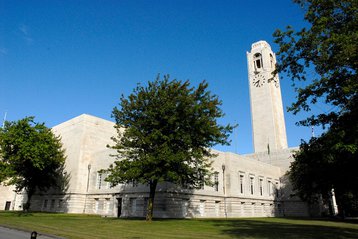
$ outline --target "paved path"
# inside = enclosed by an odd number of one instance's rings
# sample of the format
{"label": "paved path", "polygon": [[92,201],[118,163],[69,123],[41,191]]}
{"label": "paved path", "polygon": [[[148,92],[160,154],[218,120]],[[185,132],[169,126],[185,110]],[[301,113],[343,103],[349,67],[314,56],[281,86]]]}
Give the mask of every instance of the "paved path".
{"label": "paved path", "polygon": [[[14,229],[11,229],[3,227],[0,226],[0,239],[30,239],[31,237],[31,232],[22,231]],[[37,239],[50,239],[59,238],[57,237],[53,237],[45,235],[39,234],[37,235]]]}

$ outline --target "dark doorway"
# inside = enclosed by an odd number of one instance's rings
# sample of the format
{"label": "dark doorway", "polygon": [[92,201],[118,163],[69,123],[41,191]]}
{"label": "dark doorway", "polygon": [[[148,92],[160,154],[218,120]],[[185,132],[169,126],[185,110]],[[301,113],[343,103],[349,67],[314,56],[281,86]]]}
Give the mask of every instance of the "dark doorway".
{"label": "dark doorway", "polygon": [[121,215],[122,207],[122,198],[117,198],[118,203],[118,207],[117,210],[118,208],[117,215],[118,219]]}
{"label": "dark doorway", "polygon": [[5,208],[5,210],[10,210],[11,202],[12,201],[6,201]]}

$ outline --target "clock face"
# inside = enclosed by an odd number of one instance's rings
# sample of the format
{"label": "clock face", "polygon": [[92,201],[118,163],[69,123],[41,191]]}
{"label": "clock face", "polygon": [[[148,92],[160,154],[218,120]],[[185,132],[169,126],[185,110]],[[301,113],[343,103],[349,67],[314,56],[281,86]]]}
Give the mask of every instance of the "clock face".
{"label": "clock face", "polygon": [[254,76],[253,80],[253,84],[255,87],[259,87],[263,86],[263,85],[265,82],[265,78],[262,74],[258,74]]}

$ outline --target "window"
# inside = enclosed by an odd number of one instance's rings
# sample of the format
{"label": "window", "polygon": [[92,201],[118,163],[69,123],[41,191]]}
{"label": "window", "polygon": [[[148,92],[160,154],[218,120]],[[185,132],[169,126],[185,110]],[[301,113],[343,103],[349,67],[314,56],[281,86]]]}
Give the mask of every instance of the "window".
{"label": "window", "polygon": [[182,216],[184,217],[188,216],[189,204],[190,206],[189,201],[188,199],[182,199],[181,210],[182,208],[181,212],[182,210]]}
{"label": "window", "polygon": [[61,198],[58,202],[58,208],[61,208],[63,203],[63,200]]}
{"label": "window", "polygon": [[103,174],[101,173],[97,173],[97,177],[96,186],[97,189],[101,189],[102,185],[102,178]]}
{"label": "window", "polygon": [[104,207],[104,211],[107,213],[109,213],[110,209],[110,198],[105,198]]}
{"label": "window", "polygon": [[262,197],[263,193],[263,180],[261,177],[259,180],[259,186],[260,194]]}
{"label": "window", "polygon": [[220,173],[216,172],[214,174],[214,187],[215,191],[218,191],[219,187],[219,174]]}
{"label": "window", "polygon": [[104,205],[104,201],[102,200],[98,200],[98,210],[103,210]]}
{"label": "window", "polygon": [[131,214],[134,215],[136,211],[136,198],[130,198],[130,206]]}
{"label": "window", "polygon": [[245,175],[241,174],[239,176],[239,181],[240,193],[243,194],[244,192],[244,176]]}
{"label": "window", "polygon": [[52,199],[51,202],[51,208],[52,210],[55,206],[55,199]]}
{"label": "window", "polygon": [[276,197],[279,197],[279,183],[277,182],[275,182],[275,191]]}
{"label": "window", "polygon": [[204,216],[205,214],[205,207],[206,201],[204,200],[200,200],[199,209],[200,216]]}
{"label": "window", "polygon": [[252,196],[254,193],[254,177],[252,176],[250,176],[250,192]]}
{"label": "window", "polygon": [[273,195],[272,194],[272,181],[271,180],[267,180],[267,191],[269,196]]}
{"label": "window", "polygon": [[94,209],[96,213],[101,210],[103,210],[103,204],[104,202],[98,198],[93,199],[95,200]]}
{"label": "window", "polygon": [[256,53],[254,56],[254,65],[255,71],[259,71],[257,70],[260,69],[263,67],[262,64],[262,55],[260,53]]}
{"label": "window", "polygon": [[95,198],[95,202],[94,207],[96,213],[99,209],[99,199],[97,198]]}
{"label": "window", "polygon": [[43,207],[46,208],[47,208],[48,203],[48,199],[46,199],[45,198]]}
{"label": "window", "polygon": [[99,173],[98,171],[97,176],[96,185],[96,189],[109,189],[111,187],[111,183],[110,182],[106,182],[105,179],[107,178],[108,174],[109,173]]}

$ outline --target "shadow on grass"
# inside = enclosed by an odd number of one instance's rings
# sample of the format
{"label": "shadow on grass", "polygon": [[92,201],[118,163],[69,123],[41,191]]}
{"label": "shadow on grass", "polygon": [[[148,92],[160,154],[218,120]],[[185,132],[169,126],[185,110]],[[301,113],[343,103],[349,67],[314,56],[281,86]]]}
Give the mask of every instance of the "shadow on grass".
{"label": "shadow on grass", "polygon": [[358,229],[356,229],[341,227],[318,225],[307,225],[291,223],[277,222],[270,222],[248,219],[250,220],[241,219],[239,220],[210,220],[215,226],[223,228],[220,233],[232,236],[232,238],[246,238],[269,239],[275,239],[279,238],[284,239],[326,239],[330,238],[339,239],[354,239],[358,238]]}
{"label": "shadow on grass", "polygon": [[19,212],[14,212],[14,214],[20,217],[33,216],[33,213],[29,212],[21,211],[17,211]]}
{"label": "shadow on grass", "polygon": [[343,219],[339,217],[331,217],[311,218],[300,218],[290,217],[286,219],[293,220],[304,220],[308,221],[310,220],[314,221],[331,222],[339,222],[343,223],[358,224],[358,218],[347,218]]}

